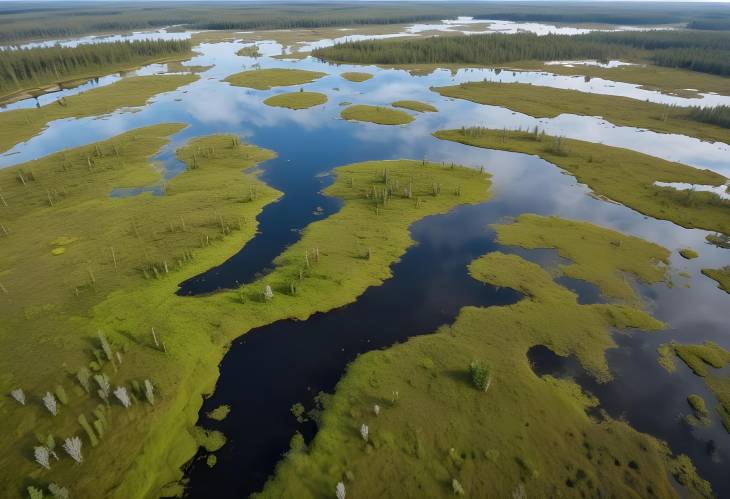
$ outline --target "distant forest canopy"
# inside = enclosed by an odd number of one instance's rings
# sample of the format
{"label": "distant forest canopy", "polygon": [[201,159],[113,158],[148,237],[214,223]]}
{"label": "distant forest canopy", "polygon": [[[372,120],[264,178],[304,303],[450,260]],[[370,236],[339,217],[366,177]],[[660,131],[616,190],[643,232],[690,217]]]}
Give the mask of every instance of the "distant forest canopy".
{"label": "distant forest canopy", "polygon": [[74,47],[54,47],[13,50],[0,50],[0,94],[7,94],[19,90],[95,74],[100,75],[150,61],[190,53],[192,43],[188,40],[156,40],[148,41],[119,42],[98,44],[85,44]]}
{"label": "distant forest canopy", "polygon": [[303,28],[355,25],[408,23],[431,21],[460,16],[518,21],[582,23],[629,24],[637,25],[690,23],[697,29],[722,29],[723,23],[730,23],[730,5],[714,3],[667,3],[645,2],[618,3],[590,2],[406,2],[313,2],[296,3],[227,2],[62,2],[0,2],[0,43],[9,43],[32,39],[71,36],[93,33],[147,29],[173,25],[194,29],[270,29]]}
{"label": "distant forest canopy", "polygon": [[330,61],[366,64],[467,64],[490,65],[530,60],[546,61],[551,60],[589,59],[606,60],[613,58],[625,58],[650,61],[658,65],[688,69],[696,71],[726,76],[730,75],[730,32],[672,31],[623,32],[596,32],[583,35],[553,35],[539,36],[529,33],[434,37],[412,40],[405,39],[343,43],[314,51],[313,56]]}

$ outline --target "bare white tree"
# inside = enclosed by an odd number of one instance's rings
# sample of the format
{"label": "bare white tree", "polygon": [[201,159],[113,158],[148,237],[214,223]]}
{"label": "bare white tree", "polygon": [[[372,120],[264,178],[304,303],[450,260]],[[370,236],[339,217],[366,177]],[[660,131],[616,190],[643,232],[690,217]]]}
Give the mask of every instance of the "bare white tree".
{"label": "bare white tree", "polygon": [[55,499],[69,499],[70,495],[68,489],[60,486],[55,483],[50,483],[48,487],[49,490]]}
{"label": "bare white tree", "polygon": [[375,404],[373,408],[374,413],[377,417],[379,415],[380,411],[380,406],[377,404]]}
{"label": "bare white tree", "polygon": [[145,396],[147,400],[150,404],[154,404],[155,397],[154,396],[154,388],[152,384],[149,379],[145,379],[144,383],[145,389]]}
{"label": "bare white tree", "polygon": [[104,351],[105,355],[109,361],[113,362],[113,353],[111,347],[106,338],[103,332],[99,329],[98,335],[103,352]]}
{"label": "bare white tree", "polygon": [[45,406],[52,415],[57,415],[57,404],[55,396],[51,392],[47,392],[42,399]]}
{"label": "bare white tree", "polygon": [[121,386],[114,389],[114,394],[117,398],[122,404],[125,408],[129,408],[131,405],[131,401],[126,388]]}
{"label": "bare white tree", "polygon": [[264,297],[266,301],[271,301],[269,300],[273,299],[273,292],[270,285],[267,285],[265,288],[264,293]]}
{"label": "bare white tree", "polygon": [[35,461],[39,464],[46,469],[50,469],[50,461],[49,463],[50,456],[50,452],[48,448],[44,446],[35,446],[34,449],[34,453]]}
{"label": "bare white tree", "polygon": [[78,463],[83,463],[83,457],[81,451],[82,446],[82,442],[80,438],[76,436],[72,437],[66,438],[62,447],[71,458]]}
{"label": "bare white tree", "polygon": [[25,405],[26,399],[25,400],[25,395],[22,389],[19,388],[12,391],[11,390],[11,395],[16,401],[22,405]]}
{"label": "bare white tree", "polygon": [[363,423],[360,429],[360,433],[364,441],[366,442],[368,441],[369,429],[367,425]]}
{"label": "bare white tree", "polygon": [[345,499],[346,495],[346,491],[345,486],[343,482],[338,482],[336,486],[336,495],[337,499]]}
{"label": "bare white tree", "polygon": [[43,491],[32,486],[29,486],[27,489],[30,499],[43,499]]}
{"label": "bare white tree", "polygon": [[465,493],[463,487],[458,480],[454,478],[453,480],[452,478],[452,485],[453,493],[456,495],[464,495]]}
{"label": "bare white tree", "polygon": [[77,379],[86,392],[89,393],[91,389],[90,382],[91,375],[89,371],[86,367],[81,367],[76,374]]}
{"label": "bare white tree", "polygon": [[118,350],[116,353],[116,357],[119,364],[121,365],[122,363],[122,355]]}
{"label": "bare white tree", "polygon": [[111,387],[109,379],[107,375],[102,373],[103,374],[94,375],[95,380],[99,386],[99,390],[97,392],[102,399],[106,402],[108,402],[109,394],[110,396]]}

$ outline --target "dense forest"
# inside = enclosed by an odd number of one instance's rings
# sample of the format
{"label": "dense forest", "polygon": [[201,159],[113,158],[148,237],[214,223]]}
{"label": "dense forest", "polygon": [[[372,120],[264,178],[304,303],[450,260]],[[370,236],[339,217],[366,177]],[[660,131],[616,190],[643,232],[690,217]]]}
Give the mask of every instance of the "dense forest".
{"label": "dense forest", "polygon": [[579,36],[559,35],[538,36],[530,33],[473,35],[466,37],[434,37],[415,40],[404,39],[345,43],[313,51],[315,56],[329,61],[368,64],[380,64],[455,63],[489,65],[529,60],[553,60],[622,58],[648,60],[658,65],[683,68],[719,75],[730,75],[730,32],[671,31],[623,32],[596,32]]}
{"label": "dense forest", "polygon": [[730,128],[730,106],[718,106],[709,108],[695,107],[689,108],[687,115],[690,119],[697,121],[713,124],[726,128]]}
{"label": "dense forest", "polygon": [[11,50],[0,50],[0,93],[5,94],[22,89],[75,78],[96,73],[111,72],[150,61],[188,53],[192,48],[189,40],[157,40],[155,41],[140,41],[97,44],[85,44],[74,47],[54,47]]}
{"label": "dense forest", "polygon": [[730,20],[730,7],[722,4],[698,4],[634,2],[630,5],[587,2],[443,2],[335,2],[269,3],[193,2],[178,4],[159,2],[106,3],[102,2],[16,2],[0,2],[0,44],[38,38],[60,37],[102,32],[146,29],[174,25],[197,29],[279,29],[283,28],[405,23],[436,20],[461,16],[519,21],[625,24],[643,25],[695,23],[697,29],[715,29],[719,20]]}

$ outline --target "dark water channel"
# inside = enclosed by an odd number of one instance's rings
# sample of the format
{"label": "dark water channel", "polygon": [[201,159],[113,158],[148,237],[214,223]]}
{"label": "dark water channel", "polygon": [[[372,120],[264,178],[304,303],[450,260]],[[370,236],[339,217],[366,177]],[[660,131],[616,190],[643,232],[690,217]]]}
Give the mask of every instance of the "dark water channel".
{"label": "dark water channel", "polygon": [[[221,374],[214,394],[205,401],[200,413],[201,425],[223,431],[229,438],[212,470],[199,456],[188,466],[189,498],[239,498],[261,489],[296,430],[313,439],[316,429],[311,423],[299,424],[289,410],[297,402],[311,409],[318,391],[332,391],[346,367],[359,353],[388,346],[452,322],[462,306],[495,306],[513,303],[520,295],[510,290],[492,288],[469,278],[466,267],[470,261],[492,250],[517,253],[550,268],[562,262],[553,251],[528,251],[499,247],[489,226],[526,212],[584,220],[650,240],[673,250],[689,246],[700,251],[700,258],[691,262],[672,256],[674,286],[640,287],[651,313],[668,324],[667,330],[657,333],[634,332],[616,335],[617,348],[606,353],[615,380],[597,385],[571,358],[560,358],[538,346],[528,353],[538,373],[571,376],[601,400],[601,407],[614,417],[625,417],[636,429],[666,440],[675,453],[687,453],[720,497],[730,497],[730,437],[716,420],[707,428],[689,428],[682,420],[689,411],[686,396],[698,392],[713,408],[717,401],[681,363],[671,376],[657,364],[656,346],[671,340],[696,343],[710,339],[730,349],[730,311],[727,296],[699,272],[701,268],[730,264],[728,252],[703,244],[706,233],[647,218],[625,207],[590,197],[586,188],[541,159],[524,155],[479,149],[436,140],[430,134],[437,129],[474,125],[508,128],[541,126],[549,133],[625,147],[730,175],[729,146],[611,125],[598,118],[566,115],[540,120],[501,108],[445,99],[430,91],[428,87],[486,78],[582,89],[586,82],[538,73],[464,71],[454,76],[445,70],[426,77],[414,77],[404,72],[367,68],[376,77],[360,85],[344,80],[337,73],[364,68],[330,66],[308,58],[294,63],[265,57],[258,60],[262,66],[293,67],[328,72],[328,76],[305,87],[328,94],[329,103],[303,112],[271,108],[261,103],[269,95],[293,90],[284,88],[263,92],[231,87],[220,80],[255,62],[250,58],[234,56],[242,44],[226,43],[198,46],[201,53],[191,64],[212,65],[199,81],[159,97],[136,112],[116,112],[106,117],[55,121],[41,134],[0,157],[0,167],[19,163],[65,148],[104,139],[130,129],[158,123],[181,122],[188,124],[156,158],[166,166],[166,180],[180,172],[173,151],[190,138],[213,133],[235,133],[254,144],[274,150],[278,157],[260,165],[262,179],[285,194],[279,201],[266,207],[258,218],[260,232],[231,258],[180,285],[178,294],[199,295],[249,282],[272,267],[273,260],[312,222],[337,212],[341,203],[320,193],[331,181],[331,168],[359,161],[404,158],[452,161],[492,172],[494,200],[418,221],[410,230],[416,242],[392,268],[393,276],[380,286],[367,289],[355,303],[302,321],[281,321],[249,332],[233,343],[220,366]],[[389,127],[345,122],[338,118],[344,102],[386,105],[404,97],[434,104],[441,112],[421,114],[407,127]],[[600,292],[591,284],[562,277],[556,280],[577,293],[581,303],[601,302]],[[642,100],[656,95],[604,81],[585,91],[618,92]],[[221,404],[231,405],[232,413],[222,422],[209,421],[204,414]],[[110,195],[135,195],[143,191],[163,192],[162,184],[131,191],[112,191]],[[678,271],[688,272],[690,278],[679,278]]]}

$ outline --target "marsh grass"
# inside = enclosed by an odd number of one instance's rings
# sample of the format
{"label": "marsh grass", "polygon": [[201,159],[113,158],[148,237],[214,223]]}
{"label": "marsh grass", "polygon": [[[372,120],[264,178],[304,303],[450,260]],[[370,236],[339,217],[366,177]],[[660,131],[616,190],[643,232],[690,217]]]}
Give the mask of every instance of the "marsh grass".
{"label": "marsh grass", "polygon": [[263,103],[274,107],[283,107],[296,110],[302,109],[306,109],[326,103],[328,99],[325,94],[317,92],[310,92],[298,91],[300,92],[295,92],[280,94],[267,98]]}
{"label": "marsh grass", "polygon": [[305,70],[276,68],[245,71],[229,76],[223,80],[235,86],[254,88],[258,90],[267,90],[274,87],[283,86],[301,85],[312,82],[326,75],[325,73]]}
{"label": "marsh grass", "polygon": [[390,104],[394,107],[407,109],[418,112],[436,112],[439,110],[437,108],[429,104],[423,102],[411,100],[400,100]]}
{"label": "marsh grass", "polygon": [[[0,113],[0,152],[6,151],[19,142],[25,141],[41,132],[49,122],[61,119],[103,115],[120,108],[141,106],[156,94],[170,91],[197,80],[198,76],[190,74],[186,75],[157,75],[125,78],[110,85],[89,90],[80,94],[64,98],[63,104],[56,102],[34,109],[18,109]],[[90,154],[88,164],[89,168],[93,168],[94,154]],[[22,173],[18,171],[19,178],[23,183]],[[4,204],[1,199],[0,204]]]}
{"label": "marsh grass", "polygon": [[685,108],[641,101],[626,97],[605,95],[519,83],[501,83],[484,81],[432,88],[443,96],[463,99],[478,103],[503,107],[538,118],[547,117],[552,118],[562,114],[571,114],[601,117],[616,125],[650,129],[657,132],[687,135],[710,141],[730,142],[730,132],[718,122],[703,118],[704,114],[699,114]]}
{"label": "marsh grass", "polygon": [[671,162],[626,149],[571,139],[561,139],[563,154],[555,154],[550,145],[555,138],[536,131],[499,130],[476,127],[434,132],[435,137],[474,146],[536,155],[574,175],[578,181],[585,184],[597,194],[604,196],[654,218],[668,220],[687,228],[702,228],[730,235],[730,205],[726,202],[720,202],[718,196],[698,192],[688,195],[675,189],[654,186],[656,181],[711,185],[722,185],[728,181],[725,177],[709,170],[700,170],[678,163]]}
{"label": "marsh grass", "polygon": [[367,122],[384,125],[403,125],[411,122],[415,119],[405,112],[386,107],[366,105],[355,105],[345,108],[341,113],[342,118],[347,120]]}

